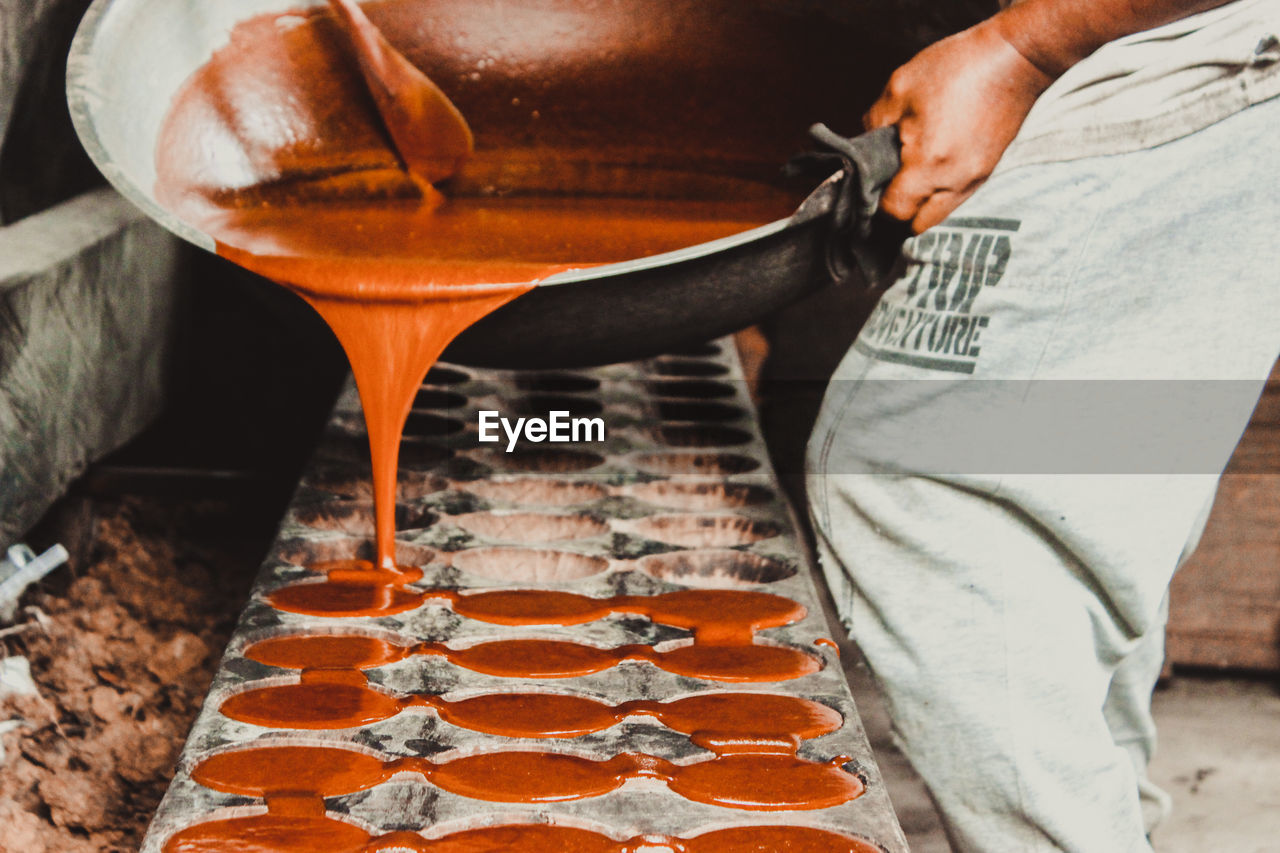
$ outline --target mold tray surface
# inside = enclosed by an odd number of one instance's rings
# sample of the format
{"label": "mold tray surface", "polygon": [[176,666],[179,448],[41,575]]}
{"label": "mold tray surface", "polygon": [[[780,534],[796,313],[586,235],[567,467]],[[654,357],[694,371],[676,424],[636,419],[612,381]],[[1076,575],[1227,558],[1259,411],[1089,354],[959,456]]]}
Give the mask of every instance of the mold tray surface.
{"label": "mold tray surface", "polygon": [[[406,604],[359,616],[309,615],[278,608],[281,590],[322,580],[317,564],[371,557],[372,515],[367,452],[358,396],[348,385],[279,530],[142,850],[216,849],[178,844],[195,827],[275,812],[352,831],[352,849],[431,849],[432,840],[483,827],[538,824],[587,830],[618,842],[615,850],[677,850],[672,841],[740,827],[783,826],[817,828],[853,839],[843,850],[907,850],[843,675],[795,524],[770,467],[731,342],[725,339],[688,352],[647,361],[579,371],[505,372],[440,365],[429,372],[405,430],[398,483],[397,560],[422,576],[393,588]],[[678,784],[643,771],[603,794],[546,802],[501,802],[465,796],[456,784],[432,779],[431,768],[485,754],[551,752],[599,762],[641,754],[640,765],[681,768],[717,758],[703,738],[651,714],[618,714],[614,723],[573,737],[509,737],[447,723],[439,709],[494,691],[570,695],[614,707],[728,693],[801,697],[838,713],[835,730],[799,741],[798,759],[828,767],[866,790],[822,808],[762,810],[730,807],[677,793]],[[750,642],[801,652],[812,664],[804,675],[783,680],[739,682],[692,677],[664,664],[663,652],[689,645],[691,631],[646,604],[687,589],[767,593],[801,605],[804,617],[754,631]],[[340,748],[390,769],[299,806],[295,791],[231,791],[200,776],[214,758],[242,749],[285,746]],[[534,639],[570,642],[606,650],[632,647],[640,653],[586,674],[552,678],[496,677],[447,654],[489,642]],[[381,704],[357,724],[327,722],[322,708],[309,725],[259,725],[235,710],[237,696],[305,681],[339,683]],[[511,624],[459,614],[447,598],[514,589],[556,591],[607,600],[604,613],[574,624]],[[362,637],[385,649],[418,651],[328,675],[262,661],[265,640],[335,635]],[[477,422],[482,409],[511,418],[557,410],[605,420],[605,441],[569,444],[478,442]],[[297,836],[278,849],[311,849]],[[541,772],[543,759],[530,755],[530,772]]]}

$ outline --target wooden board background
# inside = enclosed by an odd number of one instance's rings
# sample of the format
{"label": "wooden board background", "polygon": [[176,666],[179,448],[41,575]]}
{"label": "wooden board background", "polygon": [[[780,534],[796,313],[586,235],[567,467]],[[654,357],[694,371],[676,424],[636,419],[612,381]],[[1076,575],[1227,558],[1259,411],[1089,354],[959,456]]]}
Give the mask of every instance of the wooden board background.
{"label": "wooden board background", "polygon": [[1248,428],[1221,484],[1214,508],[1200,546],[1173,580],[1167,658],[1174,664],[1280,672],[1280,366],[1274,371]]}

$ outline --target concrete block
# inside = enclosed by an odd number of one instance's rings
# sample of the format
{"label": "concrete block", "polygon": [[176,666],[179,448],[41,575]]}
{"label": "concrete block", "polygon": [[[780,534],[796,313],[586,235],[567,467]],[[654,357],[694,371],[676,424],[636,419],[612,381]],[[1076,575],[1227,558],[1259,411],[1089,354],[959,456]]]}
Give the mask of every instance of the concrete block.
{"label": "concrete block", "polygon": [[178,241],[111,190],[102,188],[0,229],[0,545],[8,544],[25,531],[91,461],[127,442],[158,413],[163,397],[165,372],[172,348],[182,256]]}

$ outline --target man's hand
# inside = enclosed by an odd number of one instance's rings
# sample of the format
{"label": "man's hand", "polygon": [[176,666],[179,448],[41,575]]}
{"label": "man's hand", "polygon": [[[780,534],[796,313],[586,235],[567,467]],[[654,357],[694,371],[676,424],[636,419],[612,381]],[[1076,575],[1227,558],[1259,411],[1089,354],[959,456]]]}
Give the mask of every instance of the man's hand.
{"label": "man's hand", "polygon": [[1020,54],[1002,35],[992,19],[929,46],[893,74],[885,90],[863,119],[866,130],[897,124],[902,147],[902,167],[882,196],[881,207],[887,214],[910,223],[917,233],[942,221],[984,182],[1017,132],[1037,97],[1053,80]]}
{"label": "man's hand", "polygon": [[1022,0],[970,29],[931,45],[894,73],[885,91],[863,119],[868,130],[896,123],[902,144],[902,168],[883,194],[881,208],[892,216],[910,222],[917,233],[941,221],[975,191],[990,174],[1036,100],[1057,76],[1110,40],[1224,4],[1228,0]]}

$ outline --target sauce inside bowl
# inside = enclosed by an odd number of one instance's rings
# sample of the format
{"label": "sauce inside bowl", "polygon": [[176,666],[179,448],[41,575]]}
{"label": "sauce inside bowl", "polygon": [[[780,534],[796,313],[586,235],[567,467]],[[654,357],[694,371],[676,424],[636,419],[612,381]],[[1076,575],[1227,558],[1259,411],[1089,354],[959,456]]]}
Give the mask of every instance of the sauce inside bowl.
{"label": "sauce inside bowl", "polygon": [[[456,182],[478,192],[444,198],[397,148],[385,96],[361,69],[360,36],[351,37],[351,21],[322,9],[249,18],[234,28],[227,43],[179,89],[166,119],[157,149],[157,198],[178,217],[215,238],[219,254],[300,294],[327,320],[347,353],[362,400],[371,449],[378,568],[393,568],[395,474],[402,429],[423,376],[453,338],[473,323],[559,271],[647,256],[737,233],[787,214],[794,200],[764,188],[729,204],[640,194],[623,197],[569,191],[509,196],[486,194],[483,180],[462,172]],[[413,28],[412,17],[383,15],[388,27]],[[478,172],[493,172],[492,157],[484,155]],[[381,3],[393,10],[414,4]],[[531,168],[516,163],[507,172]]]}

